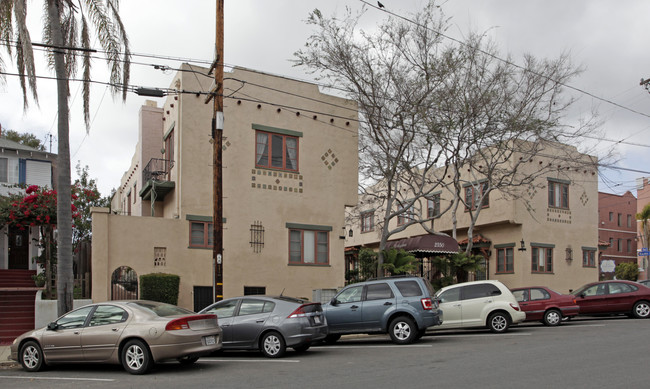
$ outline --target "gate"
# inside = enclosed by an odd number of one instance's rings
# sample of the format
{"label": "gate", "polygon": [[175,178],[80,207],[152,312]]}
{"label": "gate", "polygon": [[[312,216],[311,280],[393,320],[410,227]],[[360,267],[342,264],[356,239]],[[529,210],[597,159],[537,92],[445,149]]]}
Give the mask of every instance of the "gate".
{"label": "gate", "polygon": [[131,268],[127,266],[121,266],[112,273],[111,280],[111,300],[133,300],[138,299],[138,280],[137,273]]}
{"label": "gate", "polygon": [[197,312],[213,303],[213,286],[194,286],[194,311]]}

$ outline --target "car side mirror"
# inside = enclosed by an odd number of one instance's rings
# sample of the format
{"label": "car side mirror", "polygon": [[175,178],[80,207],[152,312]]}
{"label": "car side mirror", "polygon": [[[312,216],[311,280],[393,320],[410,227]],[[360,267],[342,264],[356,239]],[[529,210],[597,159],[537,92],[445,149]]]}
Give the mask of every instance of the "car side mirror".
{"label": "car side mirror", "polygon": [[48,324],[47,329],[53,331],[58,329],[59,325],[55,322],[52,322]]}
{"label": "car side mirror", "polygon": [[336,306],[338,302],[336,298],[334,296],[330,301],[330,305],[335,306]]}
{"label": "car side mirror", "polygon": [[579,297],[584,298],[585,298],[585,294],[583,293],[582,292],[579,296]]}

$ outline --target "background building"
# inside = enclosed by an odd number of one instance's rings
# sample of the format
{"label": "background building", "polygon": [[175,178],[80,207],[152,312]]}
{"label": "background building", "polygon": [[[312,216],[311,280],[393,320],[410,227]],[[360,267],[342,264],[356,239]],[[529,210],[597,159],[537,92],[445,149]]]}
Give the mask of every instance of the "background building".
{"label": "background building", "polygon": [[603,251],[599,263],[599,280],[609,280],[613,279],[615,275],[614,271],[616,265],[625,262],[637,262],[637,224],[636,220],[637,206],[637,200],[631,192],[627,191],[625,194],[621,195],[610,194],[601,192],[598,193],[599,201],[599,213],[598,230],[599,240],[608,244],[607,248]]}

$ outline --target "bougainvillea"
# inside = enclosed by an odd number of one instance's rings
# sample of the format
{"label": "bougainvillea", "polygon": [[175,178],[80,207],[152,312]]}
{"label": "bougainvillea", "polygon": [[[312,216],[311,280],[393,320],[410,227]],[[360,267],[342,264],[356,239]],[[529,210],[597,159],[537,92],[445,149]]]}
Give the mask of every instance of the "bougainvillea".
{"label": "bougainvillea", "polygon": [[[57,196],[57,191],[46,188],[33,185],[26,188],[25,195],[11,195],[7,202],[0,209],[0,222],[23,230],[29,227],[42,226],[55,226],[57,222],[56,216]],[[73,220],[80,216],[74,203],[71,207]]]}

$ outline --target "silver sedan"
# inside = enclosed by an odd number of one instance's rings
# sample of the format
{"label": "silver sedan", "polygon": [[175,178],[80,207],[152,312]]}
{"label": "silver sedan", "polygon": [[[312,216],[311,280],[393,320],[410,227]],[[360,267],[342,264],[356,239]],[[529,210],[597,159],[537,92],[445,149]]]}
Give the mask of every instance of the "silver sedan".
{"label": "silver sedan", "polygon": [[11,359],[18,361],[26,371],[38,371],[47,365],[58,363],[101,363],[122,364],[125,370],[132,374],[143,374],[149,371],[153,364],[165,360],[176,360],[184,364],[194,363],[200,357],[220,349],[222,345],[221,332],[216,315],[195,313],[176,306],[152,301],[135,300],[133,301],[113,301],[87,305],[64,315],[44,328],[29,331],[16,338],[11,347]]}
{"label": "silver sedan", "polygon": [[200,311],[200,313],[216,314],[223,330],[223,349],[259,350],[267,357],[276,358],[284,355],[287,347],[292,347],[295,351],[303,352],[307,350],[312,343],[324,339],[328,332],[327,326],[320,303],[310,303],[304,300],[283,296],[274,297],[254,295],[228,299],[216,303]]}

